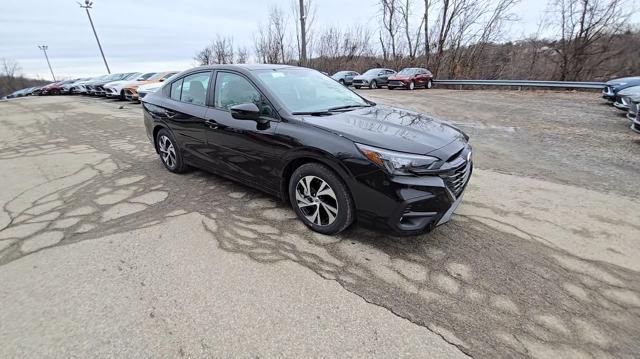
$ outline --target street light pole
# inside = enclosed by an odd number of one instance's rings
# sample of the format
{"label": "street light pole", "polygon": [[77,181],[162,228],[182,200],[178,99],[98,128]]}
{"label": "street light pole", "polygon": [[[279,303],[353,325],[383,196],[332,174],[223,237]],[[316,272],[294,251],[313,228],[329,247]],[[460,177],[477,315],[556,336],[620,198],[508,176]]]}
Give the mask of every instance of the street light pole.
{"label": "street light pole", "polygon": [[100,42],[96,31],[89,11],[92,7],[93,2],[89,0],[85,0],[85,4],[83,5],[79,2],[77,3],[81,6],[80,7],[85,9],[88,17],[95,37],[100,51],[105,65],[107,69],[107,71],[110,75],[110,70],[105,56]]}
{"label": "street light pole", "polygon": [[48,58],[47,52],[48,46],[46,45],[38,45],[38,48],[43,51],[49,68],[54,82],[56,82],[55,76],[51,66],[50,62]]}

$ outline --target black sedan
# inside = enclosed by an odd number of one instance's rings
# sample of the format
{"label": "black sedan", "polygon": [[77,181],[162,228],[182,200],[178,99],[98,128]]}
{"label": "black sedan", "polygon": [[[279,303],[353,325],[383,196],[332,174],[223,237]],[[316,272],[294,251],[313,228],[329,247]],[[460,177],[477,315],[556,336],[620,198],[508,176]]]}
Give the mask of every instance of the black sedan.
{"label": "black sedan", "polygon": [[156,92],[143,99],[144,121],[148,135],[167,170],[179,173],[192,166],[211,171],[279,197],[290,202],[300,220],[313,230],[325,234],[335,234],[345,229],[356,220],[368,227],[393,231],[399,234],[419,234],[447,222],[460,202],[472,171],[472,158],[467,136],[454,126],[419,113],[376,104],[361,97],[347,88],[314,70],[280,65],[213,65],[190,69],[175,76]]}

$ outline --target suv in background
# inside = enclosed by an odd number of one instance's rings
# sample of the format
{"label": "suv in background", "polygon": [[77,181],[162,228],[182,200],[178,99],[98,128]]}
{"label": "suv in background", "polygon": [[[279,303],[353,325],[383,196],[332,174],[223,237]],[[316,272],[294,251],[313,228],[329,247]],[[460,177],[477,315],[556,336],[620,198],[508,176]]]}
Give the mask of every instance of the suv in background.
{"label": "suv in background", "polygon": [[331,78],[346,86],[352,85],[354,77],[360,75],[359,73],[355,71],[346,70],[344,71],[339,71],[332,75]]}
{"label": "suv in background", "polygon": [[405,68],[394,75],[389,77],[387,86],[389,90],[396,88],[405,88],[411,90],[415,89],[417,87],[422,87],[428,89],[432,88],[432,82],[433,76],[431,72],[423,68]]}
{"label": "suv in background", "polygon": [[361,75],[353,77],[353,85],[356,89],[360,89],[362,87],[368,87],[371,89],[375,89],[381,86],[387,85],[388,79],[391,76],[396,74],[396,71],[386,68],[372,68]]}

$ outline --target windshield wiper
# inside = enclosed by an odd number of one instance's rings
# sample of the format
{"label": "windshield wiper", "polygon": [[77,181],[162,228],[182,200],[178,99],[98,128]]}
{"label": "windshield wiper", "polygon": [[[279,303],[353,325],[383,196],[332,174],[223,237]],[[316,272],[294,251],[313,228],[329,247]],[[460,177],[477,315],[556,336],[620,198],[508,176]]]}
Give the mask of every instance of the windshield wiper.
{"label": "windshield wiper", "polygon": [[366,107],[370,107],[373,105],[367,104],[357,104],[355,105],[349,105],[333,107],[328,109],[327,112],[334,111],[352,109]]}
{"label": "windshield wiper", "polygon": [[320,116],[329,116],[334,115],[334,113],[327,111],[308,111],[306,112],[292,112],[292,115],[301,115]]}

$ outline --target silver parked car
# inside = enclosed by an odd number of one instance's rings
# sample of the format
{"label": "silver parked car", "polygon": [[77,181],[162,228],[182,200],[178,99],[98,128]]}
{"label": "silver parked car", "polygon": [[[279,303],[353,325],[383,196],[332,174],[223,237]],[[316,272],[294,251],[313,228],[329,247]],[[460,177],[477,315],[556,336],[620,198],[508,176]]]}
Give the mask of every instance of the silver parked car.
{"label": "silver parked car", "polygon": [[344,70],[346,71],[339,71],[334,74],[331,76],[333,79],[346,86],[352,85],[354,77],[360,75],[358,72],[349,70]]}
{"label": "silver parked car", "polygon": [[631,102],[630,97],[640,96],[640,86],[633,86],[624,89],[620,91],[616,94],[614,103],[613,104],[615,107],[621,110],[626,111],[628,110]]}
{"label": "silver parked car", "polygon": [[396,74],[396,71],[386,68],[374,68],[367,71],[361,75],[353,77],[353,86],[357,89],[364,87],[368,87],[371,89],[375,89],[387,85],[389,77]]}
{"label": "silver parked car", "polygon": [[628,97],[629,105],[629,107],[627,113],[627,117],[629,120],[633,121],[637,118],[639,113],[640,113],[640,95],[636,96],[632,96]]}

